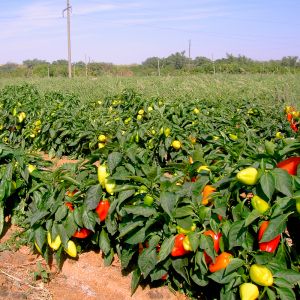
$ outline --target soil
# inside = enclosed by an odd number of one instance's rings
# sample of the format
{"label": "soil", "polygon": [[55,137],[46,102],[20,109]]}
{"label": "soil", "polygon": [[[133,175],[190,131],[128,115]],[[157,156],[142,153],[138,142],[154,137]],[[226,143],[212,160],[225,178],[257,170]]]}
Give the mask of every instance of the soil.
{"label": "soil", "polygon": [[[112,265],[108,267],[105,266],[100,254],[92,251],[80,254],[78,260],[68,259],[64,262],[61,272],[58,272],[55,266],[49,267],[41,256],[34,253],[28,246],[23,246],[15,252],[11,249],[0,251],[0,299],[11,300],[17,299],[42,300],[48,299],[59,300],[92,300],[96,299],[111,300],[144,300],[148,299],[173,300],[187,300],[187,297],[178,293],[172,293],[166,286],[155,288],[148,286],[139,286],[135,294],[131,296],[130,286],[131,282],[131,275],[122,275],[121,265],[116,256]],[[45,283],[40,279],[35,280],[32,274],[38,270],[39,263],[51,278],[49,282]],[[21,229],[14,226],[7,227],[4,236],[0,240],[0,245],[8,241],[12,234]]]}

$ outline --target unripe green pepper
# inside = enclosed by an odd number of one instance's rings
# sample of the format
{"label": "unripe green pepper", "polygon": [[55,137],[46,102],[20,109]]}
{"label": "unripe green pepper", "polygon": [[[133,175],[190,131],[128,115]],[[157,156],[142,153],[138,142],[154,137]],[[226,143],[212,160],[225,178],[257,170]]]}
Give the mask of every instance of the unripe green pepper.
{"label": "unripe green pepper", "polygon": [[268,203],[269,202],[267,202],[258,196],[256,195],[254,195],[251,200],[251,205],[252,203],[253,208],[260,212],[262,214],[264,214],[270,207]]}
{"label": "unripe green pepper", "polygon": [[241,300],[254,300],[258,298],[259,296],[259,291],[258,287],[254,284],[250,283],[244,283],[239,286],[239,292]]}
{"label": "unripe green pepper", "polygon": [[250,277],[252,281],[259,285],[264,286],[271,286],[273,283],[273,276],[271,272],[266,266],[257,264],[253,264],[250,268]]}
{"label": "unripe green pepper", "polygon": [[248,167],[242,170],[237,173],[236,177],[238,181],[247,185],[254,185],[257,183],[258,177],[258,170],[253,167]]}
{"label": "unripe green pepper", "polygon": [[194,224],[189,228],[184,228],[178,225],[176,227],[178,233],[189,234],[187,233],[194,232],[196,229],[196,224],[192,223]]}
{"label": "unripe green pepper", "polygon": [[300,198],[298,199],[296,199],[296,209],[299,214],[300,214]]}

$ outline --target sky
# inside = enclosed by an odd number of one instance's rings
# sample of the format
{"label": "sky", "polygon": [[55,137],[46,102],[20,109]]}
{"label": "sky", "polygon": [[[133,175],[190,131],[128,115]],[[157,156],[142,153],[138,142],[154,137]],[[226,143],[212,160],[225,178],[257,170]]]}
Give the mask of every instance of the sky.
{"label": "sky", "polygon": [[[174,53],[184,51],[187,57],[189,53],[189,43],[191,57],[204,56],[213,59],[225,57],[227,53],[235,56],[243,55],[256,60],[280,59],[284,56],[300,56],[300,0],[138,0],[69,0],[72,7],[71,22],[71,34],[72,62],[89,61],[123,64],[141,63],[150,57],[166,57]],[[67,59],[67,19],[62,12],[67,6],[67,0],[0,0],[0,64],[11,62],[20,63],[27,59],[42,59],[50,62],[60,59]]]}

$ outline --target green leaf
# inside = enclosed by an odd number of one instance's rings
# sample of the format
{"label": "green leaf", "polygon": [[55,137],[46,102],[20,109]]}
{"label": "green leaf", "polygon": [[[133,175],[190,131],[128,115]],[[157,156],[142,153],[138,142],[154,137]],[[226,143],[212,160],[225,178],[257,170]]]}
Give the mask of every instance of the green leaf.
{"label": "green leaf", "polygon": [[285,230],[286,226],[286,222],[288,218],[289,214],[283,214],[281,215],[276,217],[270,220],[269,224],[260,241],[261,242],[267,242],[273,239],[279,234],[280,234]]}
{"label": "green leaf", "polygon": [[283,287],[279,288],[276,288],[277,294],[278,294],[280,299],[289,300],[296,300],[296,296],[293,290],[294,289]]}
{"label": "green leaf", "polygon": [[167,258],[171,252],[174,245],[174,242],[175,236],[171,236],[171,237],[165,239],[161,245],[161,247],[158,256],[158,262],[160,262]]}
{"label": "green leaf", "polygon": [[60,222],[62,220],[67,216],[68,212],[68,208],[64,204],[60,206],[55,213],[55,220],[56,222]]}
{"label": "green leaf", "polygon": [[293,284],[300,283],[300,273],[295,271],[291,269],[287,269],[289,270],[279,270],[273,273],[273,275],[274,277],[283,278],[289,282]]}
{"label": "green leaf", "polygon": [[140,221],[136,221],[138,222],[132,222],[125,225],[119,228],[119,237],[123,237],[124,236],[136,228],[144,225],[144,222]]}
{"label": "green leaf", "polygon": [[172,265],[175,271],[179,274],[185,279],[188,284],[192,284],[190,282],[189,275],[187,270],[188,264],[188,258],[178,258],[172,261]]}
{"label": "green leaf", "polygon": [[133,233],[131,232],[127,238],[126,238],[125,242],[129,244],[135,245],[139,243],[144,242],[145,238],[145,236],[146,228],[144,227],[140,228],[137,231]]}
{"label": "green leaf", "polygon": [[37,211],[36,211],[30,219],[30,225],[32,226],[39,221],[45,219],[43,218],[49,214],[49,212],[47,211],[39,210]]}
{"label": "green leaf", "polygon": [[42,249],[44,244],[45,244],[46,240],[46,232],[42,226],[38,227],[34,232],[34,237],[35,241],[39,247],[41,249]]}
{"label": "green leaf", "polygon": [[283,278],[275,278],[274,280],[274,284],[279,287],[293,288],[293,283],[289,282],[287,279]]}
{"label": "green leaf", "polygon": [[269,298],[269,300],[276,300],[276,295],[274,291],[268,287],[266,287],[266,291]]}
{"label": "green leaf", "polygon": [[143,206],[139,205],[135,206],[129,205],[131,206],[126,206],[124,207],[124,211],[129,214],[132,214],[140,216],[149,217],[155,214],[156,213],[156,209],[152,207],[147,206]]}
{"label": "green leaf", "polygon": [[135,248],[131,246],[128,248],[125,247],[129,245],[126,245],[126,243],[122,250],[120,257],[121,257],[121,265],[123,269],[127,268],[132,258],[135,253]]}
{"label": "green leaf", "polygon": [[82,215],[83,211],[83,207],[82,206],[80,207],[75,207],[73,212],[74,214],[74,219],[78,226],[83,227]]}
{"label": "green leaf", "polygon": [[173,216],[173,211],[177,201],[177,197],[175,193],[167,192],[162,192],[160,195],[160,202],[163,209],[170,217],[172,220]]}
{"label": "green leaf", "polygon": [[141,279],[141,273],[139,269],[137,268],[132,272],[131,287],[131,297],[134,294],[138,286]]}
{"label": "green leaf", "polygon": [[175,209],[174,213],[174,217],[177,218],[181,218],[193,215],[194,213],[193,207],[188,205],[181,207]]}
{"label": "green leaf", "polygon": [[228,266],[226,267],[224,275],[226,276],[232,272],[233,271],[237,269],[245,264],[245,261],[241,259],[237,258],[232,258]]}
{"label": "green leaf", "polygon": [[72,213],[69,213],[66,219],[63,223],[65,227],[66,233],[67,234],[69,238],[74,234],[77,229],[77,224],[75,222],[74,217]]}
{"label": "green leaf", "polygon": [[275,169],[271,171],[273,176],[274,176],[275,182],[275,189],[287,196],[292,196],[292,180],[290,175],[284,170],[279,168],[275,168]]}
{"label": "green leaf", "polygon": [[97,206],[100,200],[101,196],[101,192],[102,190],[100,185],[99,184],[91,186],[89,189],[88,189],[86,194],[85,203],[90,210],[94,210]]}
{"label": "green leaf", "polygon": [[229,242],[229,249],[232,249],[233,247],[240,246],[242,245],[246,238],[247,227],[245,227],[245,222],[242,220],[241,220],[233,223],[230,229],[228,238]]}
{"label": "green leaf", "polygon": [[260,179],[260,183],[259,181],[262,190],[266,196],[267,196],[269,200],[271,199],[273,194],[275,190],[275,180],[271,173],[269,172],[267,172],[263,174]]}
{"label": "green leaf", "polygon": [[84,210],[82,216],[83,225],[84,227],[93,231],[95,231],[96,220],[95,213],[91,211],[88,211]]}
{"label": "green leaf", "polygon": [[110,242],[110,240],[107,233],[104,229],[102,229],[100,235],[99,242],[99,246],[101,250],[102,250],[105,255],[109,254],[111,249]]}
{"label": "green leaf", "polygon": [[138,265],[142,274],[145,279],[149,274],[155,267],[157,263],[157,257],[156,250],[154,249],[145,248],[139,256],[138,259]]}
{"label": "green leaf", "polygon": [[113,152],[109,154],[107,160],[110,173],[112,174],[115,168],[119,165],[122,160],[123,156],[123,154],[118,152]]}
{"label": "green leaf", "polygon": [[249,214],[245,220],[245,227],[249,226],[249,225],[261,216],[261,212],[260,214],[257,210],[252,210],[250,214]]}

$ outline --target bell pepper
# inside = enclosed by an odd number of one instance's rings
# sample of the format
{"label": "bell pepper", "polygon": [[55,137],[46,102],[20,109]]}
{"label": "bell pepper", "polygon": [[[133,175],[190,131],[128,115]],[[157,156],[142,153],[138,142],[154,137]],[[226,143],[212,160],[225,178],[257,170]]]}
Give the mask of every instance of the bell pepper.
{"label": "bell pepper", "polygon": [[295,132],[298,132],[299,127],[298,129],[299,125],[297,121],[296,123],[293,119],[290,124],[291,129]]}
{"label": "bell pepper", "polygon": [[[269,253],[274,253],[276,250],[280,241],[280,234],[273,239],[267,242],[259,242],[259,249],[262,251],[271,252]],[[260,241],[262,239],[263,235],[269,224],[269,221],[264,221],[261,225],[259,229],[258,236],[258,241]]]}
{"label": "bell pepper", "polygon": [[107,169],[105,165],[99,165],[97,170],[98,178],[99,182],[103,189],[105,187],[105,183],[106,179],[109,175],[107,172]]}
{"label": "bell pepper", "polygon": [[241,300],[254,300],[258,298],[259,296],[259,290],[257,286],[255,284],[251,283],[244,283],[239,286],[239,292]]}
{"label": "bell pepper", "polygon": [[236,177],[238,181],[247,185],[255,185],[258,179],[258,170],[253,167],[248,167],[242,170],[237,173]]}
{"label": "bell pepper", "polygon": [[101,200],[98,204],[95,210],[98,215],[99,218],[101,222],[105,220],[108,214],[109,208],[110,208],[110,204],[108,200]]}
{"label": "bell pepper", "polygon": [[277,168],[280,168],[285,170],[291,175],[296,175],[297,173],[297,168],[300,163],[300,157],[291,157],[282,161],[277,164]]}
{"label": "bell pepper", "polygon": [[91,230],[84,228],[82,228],[78,231],[77,229],[76,231],[73,235],[73,237],[78,238],[83,238],[81,239],[88,237],[92,232]]}
{"label": "bell pepper", "polygon": [[194,224],[189,228],[184,228],[178,225],[177,227],[176,225],[177,232],[180,233],[187,234],[191,232],[194,232],[196,229],[196,224],[192,223]]}
{"label": "bell pepper", "polygon": [[226,252],[222,252],[221,254],[217,256],[214,263],[213,262],[209,264],[209,271],[212,273],[220,270],[226,268],[229,264],[232,258],[232,256],[231,254]]}
{"label": "bell pepper", "polygon": [[64,248],[64,251],[70,256],[74,258],[77,256],[77,251],[75,243],[73,241],[69,240],[67,244],[67,248]]}
{"label": "bell pepper", "polygon": [[74,207],[72,203],[70,202],[65,202],[65,207],[66,205],[71,212],[74,211]]}
{"label": "bell pepper", "polygon": [[300,198],[298,199],[296,199],[296,209],[299,214],[300,214]]}
{"label": "bell pepper", "polygon": [[115,191],[116,184],[115,180],[111,179],[105,179],[105,188],[108,194],[109,193],[111,195],[113,195]]}
{"label": "bell pepper", "polygon": [[270,207],[270,205],[264,200],[258,196],[256,195],[254,195],[251,200],[252,207],[262,214],[264,214]]}
{"label": "bell pepper", "polygon": [[175,237],[174,244],[173,248],[171,252],[171,256],[176,257],[182,256],[189,252],[185,250],[183,245],[183,241],[186,235],[182,233],[181,234],[177,234]]}
{"label": "bell pepper", "polygon": [[61,243],[61,239],[59,235],[58,234],[54,240],[53,241],[50,233],[49,231],[47,234],[47,240],[50,247],[54,250],[58,250],[59,246],[60,248]]}
{"label": "bell pepper", "polygon": [[288,121],[291,122],[293,118],[292,114],[291,113],[287,113],[287,115],[286,116]]}
{"label": "bell pepper", "polygon": [[[215,250],[218,254],[220,246],[219,245],[222,234],[220,233],[217,234],[211,230],[208,230],[203,233],[205,236],[209,236],[213,239],[214,247]],[[212,262],[212,258],[204,251],[204,255],[206,263],[209,264]]]}
{"label": "bell pepper", "polygon": [[186,237],[183,239],[183,246],[186,251],[193,251],[191,243],[188,236],[184,236]]}
{"label": "bell pepper", "polygon": [[206,185],[203,190],[202,193],[202,204],[204,205],[208,205],[211,199],[211,194],[215,192],[216,190],[216,188],[211,185]]}
{"label": "bell pepper", "polygon": [[257,264],[252,264],[249,272],[251,280],[257,284],[263,286],[271,286],[273,283],[273,276],[271,272],[266,266]]}

